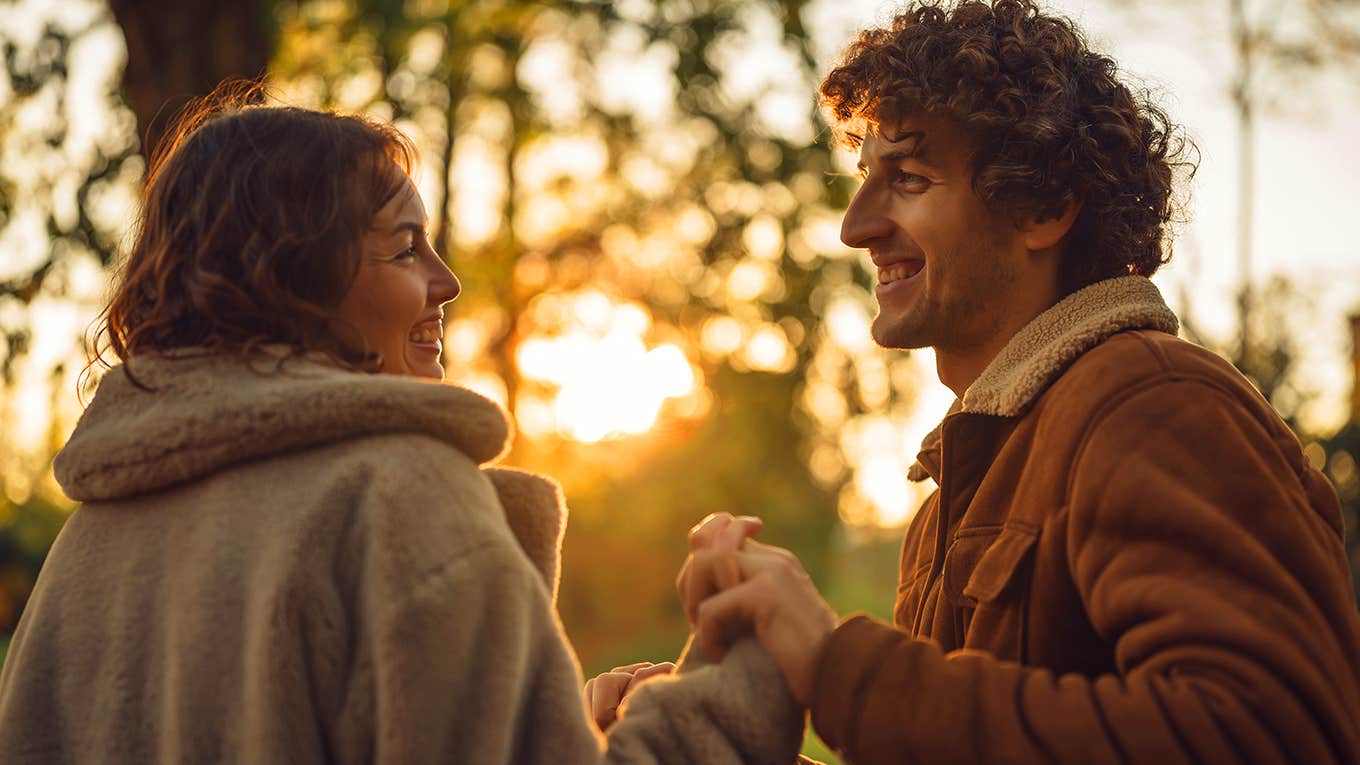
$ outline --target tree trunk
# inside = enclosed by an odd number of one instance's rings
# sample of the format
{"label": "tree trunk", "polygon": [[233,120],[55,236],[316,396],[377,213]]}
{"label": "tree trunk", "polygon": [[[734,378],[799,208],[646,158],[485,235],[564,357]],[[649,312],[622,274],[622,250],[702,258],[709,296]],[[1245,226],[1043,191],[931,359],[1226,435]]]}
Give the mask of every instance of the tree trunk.
{"label": "tree trunk", "polygon": [[1231,31],[1236,59],[1236,70],[1231,91],[1237,118],[1238,132],[1238,198],[1237,223],[1239,268],[1241,281],[1238,294],[1238,323],[1239,327],[1238,366],[1244,369],[1252,363],[1248,357],[1252,351],[1249,322],[1253,297],[1251,268],[1254,222],[1254,187],[1255,183],[1253,61],[1256,52],[1243,0],[1229,0]]}
{"label": "tree trunk", "polygon": [[151,157],[174,116],[189,99],[209,93],[223,80],[230,77],[257,78],[264,76],[276,43],[271,4],[265,0],[243,0],[228,2],[217,0],[178,0],[174,2],[150,2],[146,0],[110,0],[110,7],[125,36],[128,56],[123,82],[124,97],[136,116],[143,155]]}

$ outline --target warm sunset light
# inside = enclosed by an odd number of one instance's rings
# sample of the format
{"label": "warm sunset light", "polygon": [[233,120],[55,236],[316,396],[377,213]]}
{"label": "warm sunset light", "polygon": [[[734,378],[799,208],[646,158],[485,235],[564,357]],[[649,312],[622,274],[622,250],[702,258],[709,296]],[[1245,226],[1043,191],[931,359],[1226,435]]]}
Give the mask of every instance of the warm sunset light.
{"label": "warm sunset light", "polygon": [[672,343],[649,344],[644,340],[652,320],[644,307],[628,303],[616,303],[598,291],[586,291],[572,296],[558,296],[570,306],[572,324],[561,334],[535,336],[521,343],[516,356],[517,367],[526,379],[540,384],[547,391],[545,396],[523,395],[515,411],[520,428],[532,437],[552,433],[584,444],[645,433],[655,425],[667,400],[686,396],[696,389],[696,372],[680,347]]}

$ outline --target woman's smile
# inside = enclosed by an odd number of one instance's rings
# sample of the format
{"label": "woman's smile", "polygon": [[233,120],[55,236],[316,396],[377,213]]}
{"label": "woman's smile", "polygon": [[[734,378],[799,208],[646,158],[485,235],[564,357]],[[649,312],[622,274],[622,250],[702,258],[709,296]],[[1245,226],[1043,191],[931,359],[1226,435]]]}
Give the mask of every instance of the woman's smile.
{"label": "woman's smile", "polygon": [[416,325],[408,335],[408,341],[419,350],[439,354],[442,349],[443,326],[441,313],[432,319]]}

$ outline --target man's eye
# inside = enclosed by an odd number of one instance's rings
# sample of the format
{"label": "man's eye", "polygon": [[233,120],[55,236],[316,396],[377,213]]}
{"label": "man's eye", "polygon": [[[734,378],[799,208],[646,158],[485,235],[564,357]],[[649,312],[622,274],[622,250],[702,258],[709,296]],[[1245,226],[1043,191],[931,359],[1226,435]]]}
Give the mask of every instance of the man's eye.
{"label": "man's eye", "polygon": [[893,178],[894,185],[919,186],[929,185],[929,180],[923,176],[901,170],[897,170]]}

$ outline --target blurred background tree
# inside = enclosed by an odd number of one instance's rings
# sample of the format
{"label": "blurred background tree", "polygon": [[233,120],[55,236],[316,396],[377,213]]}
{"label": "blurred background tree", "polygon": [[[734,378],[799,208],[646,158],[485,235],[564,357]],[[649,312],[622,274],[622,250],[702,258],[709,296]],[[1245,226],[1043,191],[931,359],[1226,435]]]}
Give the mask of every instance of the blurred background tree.
{"label": "blurred background tree", "polygon": [[[880,590],[844,585],[847,600],[887,616],[897,541],[890,536],[849,556],[847,539],[903,519],[916,502],[907,488],[875,489],[849,465],[901,477],[915,448],[892,425],[909,411],[913,360],[873,348],[866,331],[872,308],[869,271],[836,238],[849,190],[812,97],[819,77],[798,2],[518,2],[503,0],[147,4],[90,0],[43,13],[29,6],[21,23],[3,25],[8,84],[0,93],[4,131],[0,322],[11,441],[4,454],[4,514],[0,516],[0,631],[12,628],[48,545],[70,508],[51,479],[50,461],[79,412],[63,400],[83,366],[80,344],[132,220],[140,175],[175,110],[226,77],[268,74],[280,103],[363,111],[396,122],[422,150],[417,182],[431,212],[434,240],[466,285],[451,308],[445,355],[450,378],[497,398],[515,414],[521,434],[508,461],[562,478],[573,512],[566,545],[561,612],[588,674],[633,660],[673,658],[688,632],[672,592],[688,527],[709,511],[757,512],[767,519],[769,541],[797,549],[826,588],[828,572],[872,568]],[[78,79],[70,71],[98,61],[108,70]]]}
{"label": "blurred background tree", "polygon": [[[629,661],[672,657],[687,633],[671,589],[689,526],[709,511],[756,512],[767,518],[766,539],[797,550],[837,609],[890,614],[899,530],[923,495],[903,480],[920,434],[944,413],[921,401],[933,377],[928,356],[875,349],[866,330],[874,309],[865,262],[837,241],[840,216],[853,187],[814,101],[815,86],[830,57],[813,34],[829,3],[795,0],[622,0],[618,2],[491,0],[248,0],[236,3],[24,0],[0,6],[0,365],[0,637],[12,629],[48,546],[71,508],[51,478],[51,459],[74,424],[84,331],[101,306],[110,269],[136,216],[136,195],[148,156],[177,108],[227,77],[268,75],[280,103],[364,111],[395,122],[422,151],[416,180],[432,217],[432,239],[465,283],[465,293],[450,307],[445,349],[449,378],[503,402],[520,429],[509,462],[562,479],[573,513],[566,543],[560,612],[588,675]],[[1262,105],[1290,103],[1298,77],[1354,61],[1355,0],[1310,0],[1270,14],[1240,0],[1219,8],[1168,0],[1158,6],[1228,18],[1235,54],[1228,90],[1243,136],[1239,261],[1249,275],[1254,183],[1254,123]],[[1220,350],[1247,372],[1300,431],[1314,463],[1327,470],[1346,501],[1351,550],[1356,554],[1360,446],[1354,421],[1338,433],[1310,432],[1296,415],[1316,392],[1300,359],[1310,302],[1298,285],[1276,279],[1257,289],[1246,279],[1238,331],[1226,339],[1200,326],[1189,294],[1181,300],[1188,335]]]}

